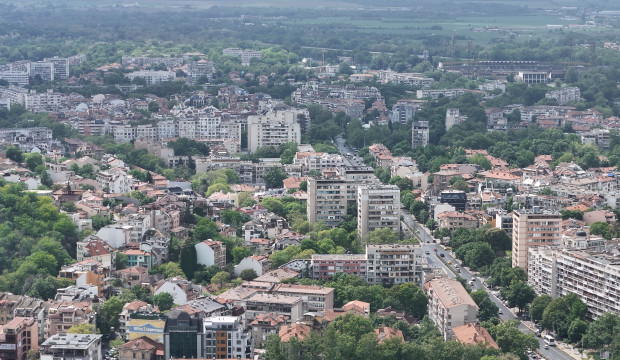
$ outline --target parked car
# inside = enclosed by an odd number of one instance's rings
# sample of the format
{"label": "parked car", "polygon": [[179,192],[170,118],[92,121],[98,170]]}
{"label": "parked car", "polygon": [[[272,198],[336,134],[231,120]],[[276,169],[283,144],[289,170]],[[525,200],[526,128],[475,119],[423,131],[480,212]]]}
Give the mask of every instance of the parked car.
{"label": "parked car", "polygon": [[442,253],[441,252],[440,257],[444,257],[446,256]]}

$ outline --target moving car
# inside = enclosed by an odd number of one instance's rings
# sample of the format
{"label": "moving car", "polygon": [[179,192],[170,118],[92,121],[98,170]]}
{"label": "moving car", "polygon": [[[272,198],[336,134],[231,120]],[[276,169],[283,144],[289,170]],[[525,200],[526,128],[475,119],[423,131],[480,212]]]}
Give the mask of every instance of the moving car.
{"label": "moving car", "polygon": [[445,257],[445,256],[442,252],[440,255],[441,257]]}

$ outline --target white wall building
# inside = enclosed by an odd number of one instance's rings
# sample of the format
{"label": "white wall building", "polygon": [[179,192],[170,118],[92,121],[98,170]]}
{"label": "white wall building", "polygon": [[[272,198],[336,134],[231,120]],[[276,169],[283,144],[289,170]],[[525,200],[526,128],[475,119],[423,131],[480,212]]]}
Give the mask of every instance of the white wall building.
{"label": "white wall building", "polygon": [[446,340],[452,337],[451,328],[476,322],[478,313],[478,306],[473,300],[459,281],[442,277],[433,279],[425,283],[424,290],[429,298],[428,305],[428,311],[429,317],[437,326]]}
{"label": "white wall building", "polygon": [[300,125],[297,121],[298,112],[292,111],[277,111],[273,112],[269,112],[264,115],[252,115],[248,117],[248,147],[251,152],[255,152],[258,148],[266,146],[272,146],[276,148],[282,144],[290,142],[295,142],[299,144],[301,141],[301,134]]}

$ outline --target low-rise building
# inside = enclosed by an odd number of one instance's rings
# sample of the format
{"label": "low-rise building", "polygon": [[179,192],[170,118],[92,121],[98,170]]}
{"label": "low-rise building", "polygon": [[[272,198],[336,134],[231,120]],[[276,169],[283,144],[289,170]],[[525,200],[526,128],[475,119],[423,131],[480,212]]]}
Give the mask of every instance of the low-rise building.
{"label": "low-rise building", "polygon": [[119,360],[133,360],[137,359],[144,360],[163,360],[164,349],[163,348],[163,344],[144,336],[139,338],[129,341],[119,347]]}
{"label": "low-rise building", "polygon": [[301,319],[303,312],[303,303],[301,297],[279,295],[260,293],[256,293],[243,302],[246,312],[246,317],[248,321],[253,321],[259,314],[272,313],[286,316],[293,321]]}
{"label": "low-rise building", "polygon": [[102,335],[88,334],[66,334],[57,334],[49,338],[39,346],[39,351],[41,360],[53,360],[57,359],[70,360],[99,360],[103,359],[101,348],[101,339]]}
{"label": "low-rise building", "polygon": [[437,216],[439,228],[447,228],[453,231],[460,228],[474,229],[478,227],[478,219],[471,215],[454,211],[447,211],[442,213]]}
{"label": "low-rise building", "polygon": [[277,334],[280,327],[289,323],[289,318],[283,315],[279,315],[271,313],[260,314],[250,323],[252,336],[254,345],[256,347],[262,348],[266,344],[268,336],[275,334]]}

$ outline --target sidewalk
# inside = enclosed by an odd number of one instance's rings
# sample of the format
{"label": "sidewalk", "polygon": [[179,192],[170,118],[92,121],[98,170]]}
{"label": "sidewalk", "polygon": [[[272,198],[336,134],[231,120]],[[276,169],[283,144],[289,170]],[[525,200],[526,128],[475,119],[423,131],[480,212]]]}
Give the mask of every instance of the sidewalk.
{"label": "sidewalk", "polygon": [[[564,343],[556,339],[556,347],[564,352],[571,357],[578,360],[587,359],[587,357],[584,353],[583,355],[579,352],[579,348],[576,348],[569,344]],[[537,331],[534,323],[530,321],[522,320],[522,323],[532,331]]]}

